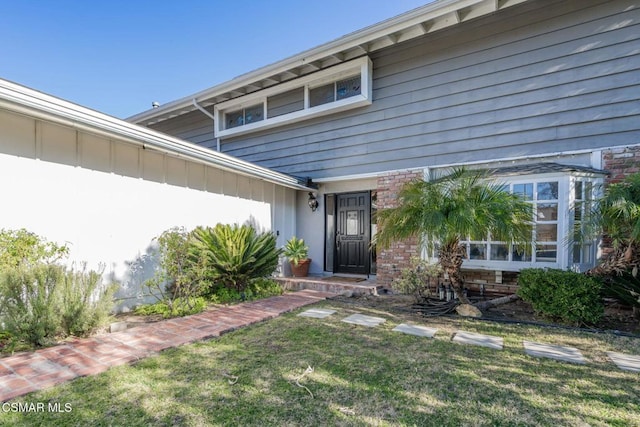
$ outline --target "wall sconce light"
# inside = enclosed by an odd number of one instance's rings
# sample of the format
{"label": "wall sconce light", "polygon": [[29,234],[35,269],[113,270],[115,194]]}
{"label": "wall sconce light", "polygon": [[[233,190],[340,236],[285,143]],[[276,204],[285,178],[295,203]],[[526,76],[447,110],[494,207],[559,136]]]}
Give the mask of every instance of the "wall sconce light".
{"label": "wall sconce light", "polygon": [[316,211],[319,205],[318,201],[312,192],[307,193],[309,194],[308,204],[311,210],[314,212]]}

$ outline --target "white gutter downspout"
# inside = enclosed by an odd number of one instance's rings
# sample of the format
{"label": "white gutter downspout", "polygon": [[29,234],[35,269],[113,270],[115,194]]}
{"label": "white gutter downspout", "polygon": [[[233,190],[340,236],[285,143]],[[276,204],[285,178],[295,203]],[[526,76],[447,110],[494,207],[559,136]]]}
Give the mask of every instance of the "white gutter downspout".
{"label": "white gutter downspout", "polygon": [[[209,112],[200,105],[197,102],[195,98],[193,100],[193,105],[199,110],[210,118],[212,119],[214,128],[215,130],[215,117]],[[215,132],[214,134],[214,138],[216,141],[216,149],[219,153],[221,149],[220,144],[220,140],[215,138]]]}

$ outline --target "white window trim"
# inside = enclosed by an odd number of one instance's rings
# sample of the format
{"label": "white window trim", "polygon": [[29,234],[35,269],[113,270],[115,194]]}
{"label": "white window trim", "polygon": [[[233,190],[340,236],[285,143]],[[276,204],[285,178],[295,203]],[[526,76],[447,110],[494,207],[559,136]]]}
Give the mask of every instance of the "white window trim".
{"label": "white window trim", "polygon": [[573,217],[574,201],[573,187],[576,179],[580,179],[584,181],[590,181],[597,185],[602,179],[577,173],[555,173],[551,174],[541,174],[523,175],[501,178],[499,177],[494,181],[511,185],[515,184],[547,182],[558,181],[558,190],[557,251],[556,262],[531,262],[509,261],[474,260],[464,259],[462,268],[468,270],[488,270],[519,271],[525,268],[554,268],[558,269],[575,268],[584,269],[587,265],[573,265],[572,248],[566,242],[566,237],[573,228]]}
{"label": "white window trim", "polygon": [[[367,57],[362,57],[291,81],[218,104],[214,107],[215,121],[214,131],[216,139],[240,135],[270,128],[363,106],[370,105],[372,101],[372,61]],[[361,74],[361,93],[351,97],[309,108],[309,88],[314,87],[351,76]],[[267,97],[283,93],[304,86],[304,109],[271,118],[267,117]],[[264,106],[264,119],[260,121],[227,129],[224,129],[224,116],[226,112],[239,110],[262,102]]]}

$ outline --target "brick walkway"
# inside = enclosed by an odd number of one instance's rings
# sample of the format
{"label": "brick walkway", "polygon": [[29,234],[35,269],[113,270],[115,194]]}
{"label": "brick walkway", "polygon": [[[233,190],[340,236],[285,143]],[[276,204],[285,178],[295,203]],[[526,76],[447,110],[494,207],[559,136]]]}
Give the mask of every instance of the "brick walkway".
{"label": "brick walkway", "polygon": [[15,397],[56,385],[78,377],[98,374],[114,366],[131,363],[154,354],[165,349],[201,340],[217,337],[224,333],[258,322],[271,319],[282,314],[319,301],[334,294],[310,290],[303,290],[280,296],[218,309],[195,315],[146,324],[120,332],[67,342],[61,345],[27,353],[22,353],[0,359],[0,401],[4,402]]}

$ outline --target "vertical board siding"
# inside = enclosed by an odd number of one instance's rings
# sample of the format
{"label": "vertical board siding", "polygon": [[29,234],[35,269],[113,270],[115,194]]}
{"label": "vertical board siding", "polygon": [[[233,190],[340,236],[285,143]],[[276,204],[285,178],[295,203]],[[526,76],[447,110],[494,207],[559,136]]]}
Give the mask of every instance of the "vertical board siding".
{"label": "vertical board siding", "polygon": [[[470,161],[476,161],[602,147],[640,142],[640,54],[640,11],[635,0],[604,2],[603,0],[552,2],[547,8],[543,1],[510,8],[499,14],[462,24],[458,27],[385,49],[373,55],[374,71],[373,105],[367,107],[222,141],[222,150],[232,155],[290,174],[317,178]],[[181,135],[198,130],[178,125],[184,118],[178,117],[161,126],[180,128]]]}

